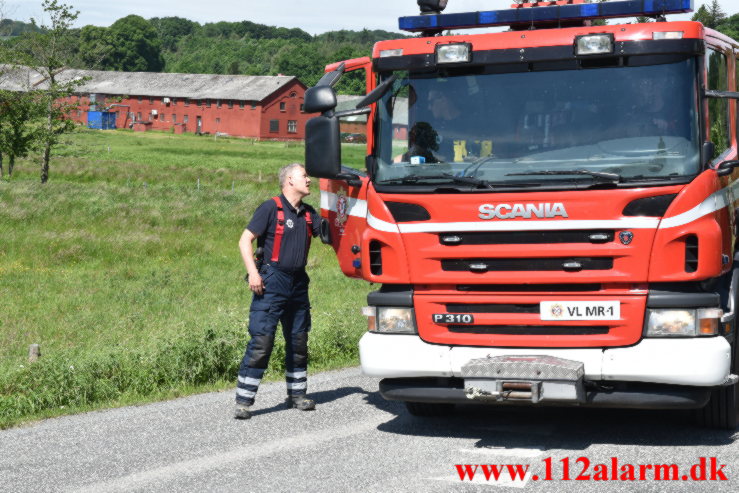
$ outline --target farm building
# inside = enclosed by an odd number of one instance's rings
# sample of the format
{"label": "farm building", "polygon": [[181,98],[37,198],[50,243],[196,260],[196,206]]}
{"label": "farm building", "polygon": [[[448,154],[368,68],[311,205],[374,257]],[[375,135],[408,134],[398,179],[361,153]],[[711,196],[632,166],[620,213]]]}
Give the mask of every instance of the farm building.
{"label": "farm building", "polygon": [[[305,123],[312,115],[302,112],[305,85],[294,76],[257,76],[93,71],[68,69],[59,74],[59,79],[88,78],[71,99],[79,104],[78,109],[68,117],[86,125],[91,116],[94,121],[98,121],[98,112],[110,112],[116,128],[172,130],[176,133],[188,132],[193,133],[222,134],[260,139],[301,140],[305,137]],[[27,69],[13,69],[0,78],[0,89],[19,90],[42,86],[44,81],[39,74]]]}
{"label": "farm building", "polygon": [[[408,102],[406,98],[398,97],[394,107],[395,113],[393,119],[393,139],[407,140]],[[350,117],[342,118],[340,122],[340,127],[342,134],[357,135],[364,135],[366,138],[367,130],[367,115],[355,115]],[[336,111],[345,111],[355,109],[358,102],[364,98],[364,96],[343,95],[338,95],[337,100],[338,103]]]}

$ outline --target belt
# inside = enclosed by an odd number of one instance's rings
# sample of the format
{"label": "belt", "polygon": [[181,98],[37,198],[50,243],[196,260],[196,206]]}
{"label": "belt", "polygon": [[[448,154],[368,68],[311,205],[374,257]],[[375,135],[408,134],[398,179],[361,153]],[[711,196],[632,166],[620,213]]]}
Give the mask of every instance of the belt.
{"label": "belt", "polygon": [[288,269],[281,267],[280,267],[275,264],[268,263],[264,266],[268,266],[283,273],[294,275],[296,274],[305,273],[305,266],[303,266],[296,268],[292,269]]}

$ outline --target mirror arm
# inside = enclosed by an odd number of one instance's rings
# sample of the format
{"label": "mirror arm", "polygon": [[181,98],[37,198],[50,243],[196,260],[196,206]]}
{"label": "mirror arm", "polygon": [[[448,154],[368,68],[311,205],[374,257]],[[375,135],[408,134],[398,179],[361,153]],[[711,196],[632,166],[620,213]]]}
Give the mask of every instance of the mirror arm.
{"label": "mirror arm", "polygon": [[737,166],[739,168],[739,160],[728,160],[730,161],[725,161],[721,163],[716,167],[717,175],[720,176],[727,176],[731,174]]}
{"label": "mirror arm", "polygon": [[739,99],[739,92],[726,91],[704,90],[704,97],[708,98],[723,99]]}
{"label": "mirror arm", "polygon": [[367,107],[372,104],[376,102],[383,97],[386,92],[392,87],[397,78],[397,74],[393,74],[369,93],[361,100],[357,103],[356,108],[360,108]]}
{"label": "mirror arm", "polygon": [[335,113],[334,116],[338,118],[368,114],[372,111],[370,107],[365,107],[359,109],[347,110]]}
{"label": "mirror arm", "polygon": [[336,175],[334,179],[342,180],[346,181],[349,186],[359,187],[362,183],[359,175],[353,173],[349,173],[343,172]]}
{"label": "mirror arm", "polygon": [[316,86],[328,86],[333,88],[342,76],[344,72],[345,68],[345,64],[341,63],[336,69],[330,72],[325,73],[321,78],[316,84]]}

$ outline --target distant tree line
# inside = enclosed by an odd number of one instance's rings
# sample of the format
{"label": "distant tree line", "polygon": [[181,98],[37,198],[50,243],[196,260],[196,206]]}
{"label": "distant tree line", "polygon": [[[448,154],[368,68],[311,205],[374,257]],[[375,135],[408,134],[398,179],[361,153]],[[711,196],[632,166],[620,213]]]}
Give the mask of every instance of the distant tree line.
{"label": "distant tree line", "polygon": [[4,37],[19,36],[24,33],[29,32],[38,32],[39,28],[33,24],[16,21],[9,19],[0,19],[0,36]]}
{"label": "distant tree line", "polygon": [[[370,55],[373,44],[377,41],[402,37],[398,34],[380,30],[334,31],[314,36],[298,28],[273,27],[248,21],[207,23],[203,24],[179,17],[157,17],[148,20],[136,15],[129,15],[118,20],[109,27],[87,26],[69,31],[75,40],[71,66],[77,68],[101,70],[260,75],[294,75],[310,87],[321,77],[325,65],[334,61]],[[727,17],[717,0],[712,0],[696,10],[693,19],[735,38],[739,38],[739,14]],[[31,33],[38,33],[40,26],[5,19],[0,22],[0,35],[7,39],[4,44],[13,45]],[[360,95],[364,90],[363,77],[356,75],[345,78],[338,92]]]}
{"label": "distant tree line", "polygon": [[[313,36],[301,29],[268,26],[248,21],[207,23],[203,24],[179,17],[168,17],[145,19],[136,15],[129,15],[118,20],[109,27],[87,26],[69,31],[76,38],[75,51],[71,66],[75,68],[102,70],[257,75],[294,75],[310,87],[321,77],[326,64],[336,61],[370,55],[373,44],[380,40],[403,37],[399,34],[380,30],[336,31]],[[5,30],[13,37],[5,43],[13,45],[20,43],[26,32],[38,31],[39,26],[12,21],[4,21],[13,24],[13,30]],[[354,94],[364,94],[364,81],[362,77],[356,76],[346,78],[339,91]]]}

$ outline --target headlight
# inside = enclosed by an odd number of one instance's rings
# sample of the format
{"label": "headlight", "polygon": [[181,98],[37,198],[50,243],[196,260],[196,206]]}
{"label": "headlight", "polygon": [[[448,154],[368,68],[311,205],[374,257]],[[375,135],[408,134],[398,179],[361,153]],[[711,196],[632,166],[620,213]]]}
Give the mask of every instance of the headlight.
{"label": "headlight", "polygon": [[676,39],[682,39],[684,33],[681,31],[674,31],[670,32],[653,32],[653,40]]}
{"label": "headlight", "polygon": [[390,57],[401,56],[403,55],[403,49],[390,49],[386,50],[381,50],[379,54],[380,58]]}
{"label": "headlight", "polygon": [[457,44],[453,44],[437,45],[436,49],[437,63],[441,64],[450,63],[460,63],[469,62],[471,58],[471,45],[466,43],[461,43]]}
{"label": "headlight", "polygon": [[609,34],[597,34],[585,35],[576,37],[575,46],[576,55],[586,55],[609,54],[614,52],[614,39],[613,34],[607,33]]}
{"label": "headlight", "polygon": [[376,331],[382,333],[396,333],[413,334],[417,333],[415,323],[414,310],[411,308],[377,307],[377,312]]}
{"label": "headlight", "polygon": [[648,317],[646,337],[688,337],[717,335],[723,311],[717,308],[703,308],[701,309],[648,309]]}

